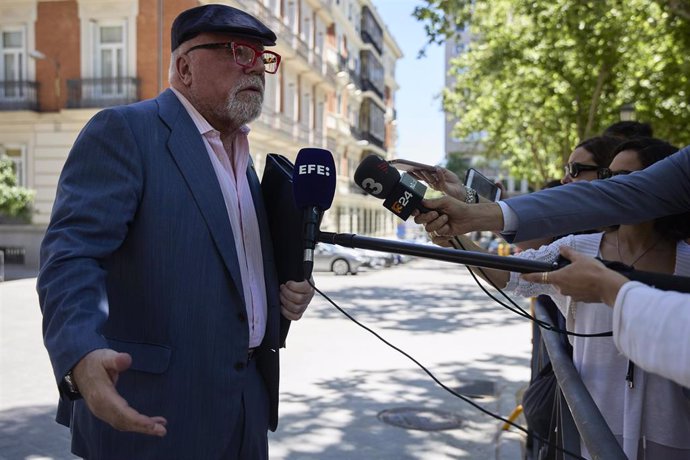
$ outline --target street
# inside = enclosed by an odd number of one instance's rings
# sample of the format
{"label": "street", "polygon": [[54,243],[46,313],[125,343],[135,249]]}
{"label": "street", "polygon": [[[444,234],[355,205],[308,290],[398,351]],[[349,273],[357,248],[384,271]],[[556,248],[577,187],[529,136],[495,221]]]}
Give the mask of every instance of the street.
{"label": "street", "polygon": [[[303,319],[292,324],[286,350],[282,351],[281,416],[277,432],[269,434],[271,459],[521,459],[519,434],[499,431],[502,424],[437,386],[419,367],[346,318],[318,294]],[[315,273],[316,286],[354,317],[423,364],[444,384],[467,396],[486,409],[507,417],[516,406],[516,394],[529,380],[530,323],[494,304],[475,284],[465,268],[448,263],[416,259],[406,264],[344,277],[326,273]],[[33,279],[0,283],[1,313],[0,459],[70,459],[68,430],[53,421],[57,395],[48,358],[41,341],[40,316]]]}

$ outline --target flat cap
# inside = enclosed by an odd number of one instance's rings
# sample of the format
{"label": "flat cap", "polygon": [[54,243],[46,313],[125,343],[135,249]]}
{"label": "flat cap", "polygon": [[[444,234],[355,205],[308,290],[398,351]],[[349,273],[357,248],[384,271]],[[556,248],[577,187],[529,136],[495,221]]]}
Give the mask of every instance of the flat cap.
{"label": "flat cap", "polygon": [[248,13],[226,5],[214,4],[208,4],[186,10],[179,14],[172,24],[171,35],[171,50],[175,50],[179,45],[203,32],[219,32],[231,34],[240,37],[257,40],[266,46],[273,46],[276,42],[276,35],[260,21]]}

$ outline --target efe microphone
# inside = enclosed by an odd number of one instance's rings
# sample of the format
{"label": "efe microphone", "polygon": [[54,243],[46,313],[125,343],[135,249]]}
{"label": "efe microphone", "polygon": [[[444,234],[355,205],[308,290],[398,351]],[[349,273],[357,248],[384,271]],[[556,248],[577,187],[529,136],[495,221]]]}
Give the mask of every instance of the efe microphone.
{"label": "efe microphone", "polygon": [[304,258],[303,263],[305,280],[310,278],[313,267],[313,256],[318,230],[324,211],[330,208],[334,197],[336,185],[336,172],[333,157],[330,151],[318,148],[303,148],[298,152],[293,171],[293,190],[296,207],[303,209]]}
{"label": "efe microphone", "polygon": [[406,173],[402,175],[384,159],[377,155],[373,154],[366,157],[360,164],[354,174],[355,183],[368,193],[376,197],[384,200],[384,206],[403,220],[407,220],[413,210],[418,209],[423,212],[429,211],[421,205],[427,187]]}

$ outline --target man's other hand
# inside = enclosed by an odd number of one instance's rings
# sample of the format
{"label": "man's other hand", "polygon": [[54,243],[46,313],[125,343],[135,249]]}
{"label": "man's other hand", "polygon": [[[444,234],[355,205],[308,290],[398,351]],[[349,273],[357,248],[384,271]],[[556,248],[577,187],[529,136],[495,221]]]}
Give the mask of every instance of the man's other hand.
{"label": "man's other hand", "polygon": [[131,407],[127,402],[117,391],[115,387],[120,373],[126,371],[131,365],[132,359],[130,355],[125,353],[119,353],[110,349],[97,349],[84,356],[73,369],[72,376],[89,409],[93,415],[120,431],[127,431],[162,437],[166,435],[167,420],[159,415],[151,417],[141,414]]}

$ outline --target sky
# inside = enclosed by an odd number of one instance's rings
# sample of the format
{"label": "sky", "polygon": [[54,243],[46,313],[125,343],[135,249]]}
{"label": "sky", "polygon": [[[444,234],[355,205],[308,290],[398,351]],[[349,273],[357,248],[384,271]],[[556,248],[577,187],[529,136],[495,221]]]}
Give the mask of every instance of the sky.
{"label": "sky", "polygon": [[444,50],[442,46],[433,44],[427,48],[425,57],[417,58],[418,53],[427,41],[423,24],[412,16],[413,9],[424,4],[423,0],[371,0],[390,33],[394,38],[403,54],[396,67],[396,79],[399,85],[399,89],[396,94],[396,105],[398,125],[397,157],[433,165],[440,163],[444,157],[444,116],[441,110],[440,94],[444,86]]}

